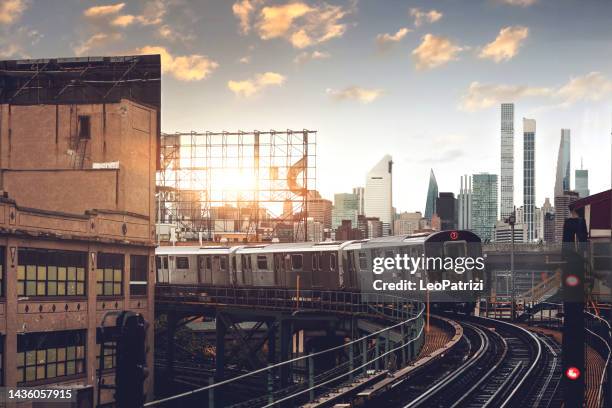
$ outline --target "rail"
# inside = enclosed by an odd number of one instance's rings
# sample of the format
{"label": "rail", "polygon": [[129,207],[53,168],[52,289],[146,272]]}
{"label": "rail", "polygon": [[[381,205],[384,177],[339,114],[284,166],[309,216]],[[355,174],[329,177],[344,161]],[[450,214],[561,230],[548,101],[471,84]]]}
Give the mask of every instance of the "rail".
{"label": "rail", "polygon": [[[358,293],[314,290],[303,290],[298,292],[290,289],[214,287],[195,285],[177,285],[161,284],[156,287],[157,295],[156,302],[189,304],[196,303],[207,305],[268,308],[288,310],[306,310],[363,315],[379,319],[383,318],[396,322],[387,327],[337,346],[284,361],[202,387],[175,395],[146,403],[143,407],[158,407],[164,404],[207,392],[209,396],[209,407],[214,406],[215,393],[219,388],[256,375],[267,374],[269,390],[262,398],[268,397],[266,408],[308,394],[308,401],[314,400],[316,390],[331,384],[336,384],[347,379],[351,380],[361,372],[365,377],[371,368],[378,369],[381,361],[388,365],[390,356],[396,353],[400,355],[402,365],[406,365],[408,353],[413,358],[416,354],[416,349],[422,346],[424,339],[424,328],[423,315],[425,308],[423,303],[392,295],[375,293]],[[299,362],[305,362],[308,369],[308,382],[299,383],[301,389],[279,399],[274,399],[274,393],[270,389],[275,373]],[[340,351],[349,356],[347,370],[333,377],[319,376],[322,380],[316,384],[314,373],[315,358]],[[391,343],[391,331],[400,331],[402,337],[392,347]],[[356,355],[355,348],[361,353]]]}

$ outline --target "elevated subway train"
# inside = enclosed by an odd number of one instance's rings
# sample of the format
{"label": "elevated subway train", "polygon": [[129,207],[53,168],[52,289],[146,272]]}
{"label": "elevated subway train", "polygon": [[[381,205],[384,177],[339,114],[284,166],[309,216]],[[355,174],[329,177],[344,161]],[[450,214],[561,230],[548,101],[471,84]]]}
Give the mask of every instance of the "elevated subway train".
{"label": "elevated subway train", "polygon": [[[373,293],[373,283],[382,276],[373,273],[375,258],[393,258],[406,255],[412,258],[427,257],[457,258],[462,257],[482,257],[481,239],[470,231],[457,230],[414,235],[392,236],[363,240],[345,241],[259,244],[255,245],[190,247],[184,246],[164,246],[156,248],[157,283],[194,284],[231,287],[271,287],[292,289],[297,287],[298,275],[300,290],[341,290],[366,293]],[[428,282],[484,279],[484,271],[473,269],[467,271],[459,277],[455,272],[439,267],[427,267],[423,264],[413,276],[405,269],[388,268],[384,273],[385,282],[409,281],[427,275]],[[445,308],[469,311],[474,309],[475,300],[454,300],[444,301]],[[474,291],[469,299],[475,298],[481,291]]]}

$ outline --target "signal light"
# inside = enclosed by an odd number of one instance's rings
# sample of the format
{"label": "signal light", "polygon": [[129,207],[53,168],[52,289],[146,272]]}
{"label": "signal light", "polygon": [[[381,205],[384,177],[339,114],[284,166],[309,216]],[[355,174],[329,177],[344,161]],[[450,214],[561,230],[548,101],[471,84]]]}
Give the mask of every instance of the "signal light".
{"label": "signal light", "polygon": [[566,377],[570,380],[576,380],[580,377],[581,373],[579,369],[576,367],[572,367],[574,366],[567,368],[566,372],[565,373]]}
{"label": "signal light", "polygon": [[580,281],[580,280],[578,277],[578,276],[571,274],[572,275],[568,275],[565,280],[566,285],[570,287],[575,287],[579,285]]}

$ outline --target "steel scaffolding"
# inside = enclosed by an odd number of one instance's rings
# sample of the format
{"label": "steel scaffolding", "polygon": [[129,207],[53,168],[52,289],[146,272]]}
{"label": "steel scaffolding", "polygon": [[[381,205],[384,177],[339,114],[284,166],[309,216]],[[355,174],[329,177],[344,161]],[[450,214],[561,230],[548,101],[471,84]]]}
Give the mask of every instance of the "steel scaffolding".
{"label": "steel scaffolding", "polygon": [[218,241],[224,238],[230,241],[257,241],[278,238],[282,240],[295,240],[296,236],[306,237],[308,192],[316,188],[316,130],[257,131],[247,132],[162,133],[160,147],[160,170],[157,177],[158,224],[175,224],[186,239],[195,239],[201,236],[206,240]]}

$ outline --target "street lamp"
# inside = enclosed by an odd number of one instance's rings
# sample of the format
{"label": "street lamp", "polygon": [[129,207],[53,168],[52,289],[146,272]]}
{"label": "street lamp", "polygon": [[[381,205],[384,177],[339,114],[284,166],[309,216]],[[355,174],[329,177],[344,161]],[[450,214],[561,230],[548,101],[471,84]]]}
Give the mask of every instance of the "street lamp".
{"label": "street lamp", "polygon": [[511,319],[514,320],[515,318],[516,307],[515,302],[515,286],[514,263],[514,258],[515,242],[514,229],[516,222],[516,210],[514,206],[513,211],[505,221],[506,223],[510,225],[511,233],[511,244],[510,263],[511,285]]}

